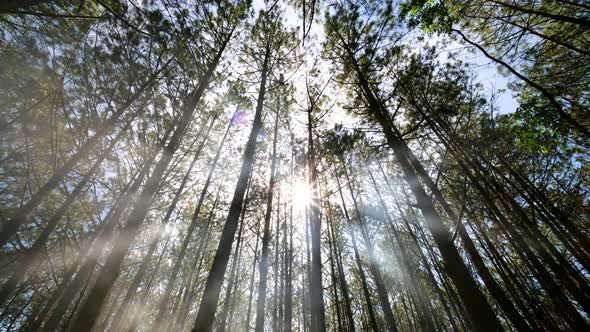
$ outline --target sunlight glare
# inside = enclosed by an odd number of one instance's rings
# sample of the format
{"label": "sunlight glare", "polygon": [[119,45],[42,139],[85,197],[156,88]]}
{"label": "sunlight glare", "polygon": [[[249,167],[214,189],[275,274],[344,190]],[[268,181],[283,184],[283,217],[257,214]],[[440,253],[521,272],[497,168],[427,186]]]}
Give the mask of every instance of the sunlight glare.
{"label": "sunlight glare", "polygon": [[294,208],[300,211],[304,211],[306,207],[311,201],[311,191],[308,182],[300,180],[296,180],[293,184],[292,191],[292,196]]}

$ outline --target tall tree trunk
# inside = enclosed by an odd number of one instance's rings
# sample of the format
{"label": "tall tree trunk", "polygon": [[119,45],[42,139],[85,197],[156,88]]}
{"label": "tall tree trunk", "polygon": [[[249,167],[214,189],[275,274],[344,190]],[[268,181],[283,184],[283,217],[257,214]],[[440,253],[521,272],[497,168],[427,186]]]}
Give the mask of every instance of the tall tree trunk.
{"label": "tall tree trunk", "polygon": [[[82,289],[94,270],[97,261],[103,248],[104,243],[110,241],[118,221],[129,204],[133,201],[133,197],[139,189],[145,178],[149,174],[152,164],[158,153],[157,152],[161,147],[152,149],[145,164],[128,190],[122,194],[118,204],[112,207],[102,223],[95,239],[87,245],[86,249],[80,252],[77,260],[82,263],[81,267],[77,273],[77,264],[68,271],[64,277],[64,280],[52,297],[52,301],[50,302],[44,315],[40,315],[38,320],[33,323],[28,331],[30,332],[38,330],[46,314],[50,314],[42,331],[55,331],[58,325],[76,294]],[[171,131],[168,130],[162,142],[165,143]],[[73,280],[71,279],[75,272],[76,274]],[[51,307],[55,309],[51,313]]]}
{"label": "tall tree trunk", "polygon": [[[524,261],[530,266],[531,270],[536,272],[540,282],[547,291],[552,294],[552,299],[559,303],[555,308],[559,311],[563,310],[563,317],[569,317],[570,323],[580,329],[583,325],[583,320],[566,298],[559,286],[553,281],[544,264],[541,263],[531,249],[531,247],[537,250],[544,261],[556,274],[586,311],[589,309],[587,283],[579,274],[547,240],[536,227],[531,225],[528,218],[520,205],[506,193],[503,187],[487,175],[487,171],[466,152],[443,135],[438,125],[419,108],[417,108],[440,140],[456,157],[458,163],[467,178],[484,199],[484,203],[490,212],[512,238],[516,246],[522,249],[517,251],[519,255],[525,255]],[[520,225],[515,225],[506,218],[492,198],[497,193],[503,198],[498,202],[514,216],[516,220],[520,220]],[[416,167],[418,172],[426,172],[421,167]],[[553,258],[557,257],[559,264]],[[519,226],[520,232],[515,229]],[[525,243],[528,237],[529,243]],[[428,179],[427,175],[422,178]],[[583,290],[579,289],[580,285]]]}
{"label": "tall tree trunk", "polygon": [[273,305],[273,331],[282,332],[279,330],[278,309],[279,304],[278,301],[280,295],[278,291],[279,271],[279,256],[280,222],[280,202],[281,204],[280,195],[280,188],[281,187],[277,186],[277,197],[276,220],[275,227],[276,231],[275,236],[275,257],[273,270],[274,272],[274,282]]}
{"label": "tall tree trunk", "polygon": [[313,135],[313,119],[312,114],[313,108],[308,109],[308,123],[307,127],[308,139],[308,162],[309,182],[311,193],[311,199],[309,205],[311,240],[312,260],[310,290],[310,298],[311,320],[312,331],[325,331],[325,316],[323,298],[323,294],[321,265],[321,228],[320,201],[317,174],[317,168]]}
{"label": "tall tree trunk", "polygon": [[242,165],[228,214],[207,280],[201,302],[193,328],[193,332],[210,332],[215,318],[215,314],[224,277],[241,211],[248,180],[252,169],[256,147],[256,141],[262,125],[262,112],[266,91],[266,84],[269,68],[269,61],[271,49],[271,44],[267,42],[261,76],[261,81],[252,130],[245,148]]}
{"label": "tall tree trunk", "polygon": [[[507,292],[511,294],[513,300],[523,313],[534,329],[540,330],[542,325],[546,330],[558,330],[557,326],[546,314],[539,306],[539,300],[530,296],[531,289],[523,284],[520,277],[514,273],[505,260],[501,256],[482,229],[481,225],[474,223],[468,225],[471,229],[480,246],[485,252],[503,281]],[[472,210],[467,212],[471,220],[477,220]],[[532,309],[533,315],[528,315]]]}
{"label": "tall tree trunk", "polygon": [[[337,279],[334,260],[335,262],[335,250],[332,237],[331,232],[328,231],[328,242],[330,253],[329,261],[330,263],[330,272],[332,287],[333,298],[334,298],[332,306],[333,306],[337,320],[337,325],[335,325],[339,331],[343,331],[343,326],[340,307],[340,301],[338,293]],[[326,215],[326,222],[329,226],[332,223],[330,215]],[[325,203],[329,205],[329,202]]]}
{"label": "tall tree trunk", "polygon": [[[576,290],[579,285],[585,285],[584,281],[576,286],[577,271],[564,272],[564,267],[568,269],[569,263],[565,262],[560,267],[548,251],[549,244],[544,246],[545,237],[540,232],[535,233],[520,206],[504,192],[503,188],[487,176],[478,166],[463,155],[459,154],[457,161],[464,174],[475,188],[482,196],[485,205],[493,219],[503,228],[517,249],[517,253],[522,256],[523,260],[538,277],[540,284],[551,294],[551,298],[555,303],[556,310],[562,312],[562,316],[569,318],[569,324],[574,328],[579,329],[585,325],[584,320],[567,298],[562,289],[552,278],[546,267],[547,264],[558,275],[561,282],[572,291],[572,295],[577,299],[582,299],[581,305],[587,304],[585,292]],[[505,199],[498,201],[520,222],[517,226],[509,220],[492,198],[496,193]],[[532,249],[537,250],[542,258],[542,263]],[[554,253],[558,258],[562,255]],[[452,147],[448,142],[447,146]]]}
{"label": "tall tree trunk", "polygon": [[[220,156],[221,148],[231,126],[228,126],[223,138],[222,142],[217,151],[200,195],[193,214],[190,224],[185,232],[186,234],[180,248],[170,275],[168,278],[168,282],[159,304],[155,321],[153,325],[153,331],[158,331],[162,329],[162,325],[164,318],[168,313],[168,307],[170,296],[174,287],[184,259],[186,255],[189,243],[192,241],[192,236],[198,224],[200,211],[207,195],[213,175],[216,170],[216,166]],[[215,117],[211,123],[200,145],[195,153],[198,157],[208,138],[208,135],[213,125],[218,114],[216,113]]]}
{"label": "tall tree trunk", "polygon": [[[173,198],[161,223],[160,224],[159,228],[150,244],[149,248],[132,282],[128,289],[119,309],[116,314],[111,325],[114,331],[125,329],[120,324],[125,322],[120,321],[124,319],[132,301],[136,294],[141,282],[145,279],[145,275],[152,261],[152,257],[156,250],[162,236],[165,227],[169,222],[174,212],[194,167],[199,159],[202,148],[207,140],[207,134],[205,134],[200,145],[197,149],[181,182],[180,185],[176,191]],[[207,133],[211,128],[214,122],[212,121]]]}
{"label": "tall tree trunk", "polygon": [[408,259],[408,255],[401,241],[401,239],[394,225],[394,221],[389,212],[380,192],[379,188],[371,171],[369,170],[368,172],[378,197],[379,203],[384,212],[385,216],[388,220],[395,238],[399,252],[396,252],[396,255],[401,262],[408,276],[409,287],[415,295],[418,305],[420,309],[421,321],[423,321],[423,329],[431,331],[435,330],[434,323],[431,318],[432,312],[429,310],[426,297],[422,289],[418,284],[418,278],[413,267],[409,266],[411,265]]}
{"label": "tall tree trunk", "polygon": [[363,217],[360,212],[359,205],[355,194],[352,187],[352,180],[348,173],[347,167],[342,157],[340,159],[345,176],[347,181],[350,194],[353,202],[353,206],[367,250],[369,261],[369,268],[374,279],[378,295],[389,331],[397,332],[397,325],[395,321],[389,300],[388,294],[383,282],[382,275],[374,254],[374,247]]}
{"label": "tall tree trunk", "polygon": [[451,235],[424,189],[406,154],[409,149],[397,130],[382,103],[374,93],[353,55],[349,54],[349,60],[355,71],[363,94],[366,99],[374,117],[381,126],[389,146],[393,151],[402,169],[402,172],[414,195],[428,227],[442,255],[446,270],[456,286],[465,305],[469,315],[472,328],[482,330],[503,330],[493,310],[480,290],[451,240]]}
{"label": "tall tree trunk", "polygon": [[[124,104],[119,107],[115,113],[98,128],[93,136],[89,139],[65,162],[63,166],[56,170],[49,180],[34,194],[31,197],[27,203],[18,208],[13,217],[2,225],[0,229],[0,248],[4,247],[13,235],[17,232],[19,227],[26,223],[26,219],[61,182],[80,160],[86,158],[92,153],[93,149],[105,135],[112,131],[118,121],[123,114],[143,93],[157,82],[157,78],[170,62],[168,62],[157,71],[152,74],[132,95]],[[132,114],[131,121],[140,114]]]}
{"label": "tall tree trunk", "polygon": [[311,288],[311,261],[309,219],[309,212],[307,206],[305,208],[305,256],[302,256],[302,264],[305,268],[304,272],[302,272],[302,294],[303,292],[302,301],[302,308],[303,328],[304,332],[310,332],[311,328],[311,319],[309,311],[310,306]]}
{"label": "tall tree trunk", "polygon": [[279,331],[283,332],[285,328],[285,299],[286,290],[285,290],[287,282],[286,278],[288,273],[288,245],[287,247],[288,239],[288,235],[290,231],[288,227],[288,221],[287,200],[286,198],[283,204],[284,217],[283,222],[283,237],[281,243],[282,254],[281,255],[281,272],[280,276],[279,299],[279,314],[278,318],[279,324]]}
{"label": "tall tree trunk", "polygon": [[4,304],[8,299],[11,293],[15,290],[18,283],[24,279],[27,271],[40,261],[42,250],[46,245],[47,241],[59,222],[66,213],[72,204],[83,192],[87,185],[95,174],[103,161],[113,150],[115,146],[123,136],[124,131],[132,124],[129,121],[127,124],[111,142],[107,149],[100,155],[91,168],[84,174],[83,178],[56,211],[46,225],[37,239],[13,269],[11,277],[4,283],[0,289],[0,306]]}
{"label": "tall tree trunk", "polygon": [[[464,301],[463,301],[453,285],[449,275],[445,271],[444,262],[441,263],[439,256],[430,242],[419,223],[415,215],[412,216],[413,223],[415,230],[412,230],[408,216],[403,213],[400,208],[400,213],[408,231],[413,238],[420,252],[425,258],[425,263],[428,270],[432,270],[436,273],[437,279],[441,281],[441,285],[450,301],[449,301],[455,312],[454,319],[458,320],[464,330],[468,329],[469,323]],[[401,187],[405,200],[406,206],[412,206],[409,196],[404,187]],[[399,207],[400,204],[395,197],[393,197]],[[425,248],[426,254],[423,253],[421,248]],[[414,210],[409,210],[413,214]]]}
{"label": "tall tree trunk", "polygon": [[270,223],[272,215],[273,199],[276,184],[275,182],[277,159],[277,138],[280,109],[280,103],[276,113],[274,129],[271,161],[270,178],[267,192],[266,211],[264,221],[262,243],[262,247],[260,259],[259,274],[260,283],[258,289],[257,308],[256,315],[255,332],[264,332],[266,302],[268,266],[269,252],[269,248],[271,237]]}
{"label": "tall tree trunk", "polygon": [[524,318],[514,306],[512,302],[507,296],[502,288],[498,284],[490,272],[458,217],[454,212],[432,179],[420,163],[410,151],[405,152],[410,156],[410,161],[418,174],[442,206],[444,210],[456,226],[459,235],[469,256],[482,280],[492,296],[498,303],[500,307],[506,314],[510,320],[519,331],[530,331],[531,329]]}
{"label": "tall tree trunk", "polygon": [[77,316],[72,325],[72,330],[77,331],[84,330],[94,326],[96,320],[113,285],[119,274],[125,256],[132,242],[135,238],[144,219],[165,171],[179,145],[192,117],[195,110],[209,83],[233,32],[233,29],[223,42],[199,83],[197,89],[193,91],[184,105],[179,123],[155,169],[146,184],[139,198],[136,202],[125,226],[114,242],[114,246],[106,261],[103,269],[98,277],[96,284],[90,291],[89,295],[83,303]]}
{"label": "tall tree trunk", "polygon": [[230,310],[230,304],[235,293],[237,284],[236,280],[236,274],[239,269],[239,266],[241,262],[241,255],[243,248],[242,244],[243,238],[243,230],[245,222],[245,216],[250,200],[250,189],[252,181],[252,177],[251,174],[245,196],[246,198],[241,213],[240,220],[240,224],[238,232],[238,237],[235,250],[234,248],[234,257],[229,279],[221,318],[220,320],[221,324],[217,332],[224,332],[226,328],[228,314]]}
{"label": "tall tree trunk", "polygon": [[[337,241],[334,229],[334,224],[328,221],[328,226],[331,236],[333,243],[332,243],[334,251],[339,277],[338,277],[343,298],[346,316],[347,327],[349,332],[356,332],[355,325],[354,316],[352,310],[351,300],[350,293],[346,279],[343,267],[342,262],[340,251],[336,242]],[[328,211],[328,215],[332,215],[330,202],[327,202]]]}
{"label": "tall tree trunk", "polygon": [[[293,232],[294,234],[293,223],[293,167],[294,159],[293,142],[291,142],[291,152],[290,171],[289,175],[290,181],[290,193],[289,224],[288,228],[289,232],[289,241],[288,248],[285,247],[285,273],[286,277],[285,292],[285,299],[284,332],[292,332],[293,303],[292,298],[292,290],[293,292],[292,284],[293,272],[292,274],[293,266]],[[285,215],[285,220],[287,220],[287,216]]]}
{"label": "tall tree trunk", "polygon": [[182,297],[182,308],[178,315],[176,324],[179,330],[183,331],[186,323],[186,319],[191,305],[196,294],[196,286],[200,284],[200,275],[195,280],[195,273],[201,272],[201,269],[205,263],[205,260],[208,256],[209,241],[211,237],[212,229],[212,224],[219,201],[222,185],[219,185],[215,199],[204,226],[204,230],[200,233],[200,237],[204,236],[204,241],[200,242],[195,257],[195,261],[192,266],[190,272]]}
{"label": "tall tree trunk", "polygon": [[335,177],[337,181],[338,191],[341,199],[342,207],[348,227],[347,227],[351,236],[351,238],[354,254],[355,261],[359,272],[362,287],[365,299],[368,313],[368,319],[370,324],[373,331],[380,331],[375,315],[374,309],[372,304],[370,291],[368,287],[366,278],[357,246],[355,233],[351,219],[350,219],[342,191],[344,187],[342,187],[338,176]]}
{"label": "tall tree trunk", "polygon": [[254,251],[254,256],[252,264],[251,272],[250,276],[249,289],[248,304],[246,318],[244,324],[244,330],[249,332],[250,328],[250,323],[251,317],[252,305],[254,290],[254,284],[256,272],[256,263],[258,260],[258,255],[260,239],[260,224],[261,223],[257,222],[257,229],[255,234],[256,236],[256,243]]}
{"label": "tall tree trunk", "polygon": [[[455,322],[456,320],[462,323],[462,321],[459,314],[452,314],[448,301],[449,296],[444,295],[440,288],[429,263],[426,257],[420,248],[420,244],[414,232],[411,230],[408,218],[402,210],[396,194],[393,189],[383,168],[380,168],[388,190],[391,197],[392,197],[396,207],[400,214],[400,218],[404,224],[407,231],[418,249],[419,256],[420,260],[424,266],[430,281],[441,302],[454,331],[458,331],[459,330]],[[452,307],[456,309],[455,302],[451,301]],[[437,270],[435,266],[433,270]],[[455,319],[455,317],[459,318]]]}

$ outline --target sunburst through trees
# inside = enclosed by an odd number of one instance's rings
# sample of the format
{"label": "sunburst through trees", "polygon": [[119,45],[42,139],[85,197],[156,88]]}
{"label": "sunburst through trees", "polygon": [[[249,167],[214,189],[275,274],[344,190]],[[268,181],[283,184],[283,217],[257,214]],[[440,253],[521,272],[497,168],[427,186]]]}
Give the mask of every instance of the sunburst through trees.
{"label": "sunburst through trees", "polygon": [[325,0],[270,1],[262,0],[46,0],[4,1],[0,3],[0,331],[312,331],[584,331],[590,329],[589,138],[590,7],[585,1]]}

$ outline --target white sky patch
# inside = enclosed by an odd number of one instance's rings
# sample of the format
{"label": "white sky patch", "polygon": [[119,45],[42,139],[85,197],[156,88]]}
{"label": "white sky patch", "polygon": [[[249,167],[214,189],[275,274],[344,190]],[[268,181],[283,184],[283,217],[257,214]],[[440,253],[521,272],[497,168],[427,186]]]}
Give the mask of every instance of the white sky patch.
{"label": "white sky patch", "polygon": [[[508,86],[511,78],[499,73],[497,65],[483,55],[478,51],[473,52],[465,46],[456,42],[452,42],[445,50],[439,50],[439,53],[454,51],[458,51],[458,58],[463,61],[470,64],[470,68],[476,76],[476,80],[483,85],[484,93],[488,98],[494,93],[496,94],[496,106],[495,111],[504,114],[516,111],[518,104],[513,92]],[[506,90],[500,94],[500,90]]]}
{"label": "white sky patch", "polygon": [[[453,41],[438,50],[442,61],[444,62],[449,52],[455,52],[457,59],[469,64],[477,82],[481,83],[483,87],[483,95],[489,103],[495,93],[494,112],[504,114],[514,112],[519,106],[512,90],[507,87],[512,78],[498,73],[497,66],[479,52],[474,51],[457,42]],[[324,19],[324,10],[318,6],[309,34],[304,45],[300,45],[300,50],[305,58],[305,62],[291,78],[297,89],[295,100],[305,100],[305,75],[317,59],[316,66],[322,71],[318,80],[325,82],[330,78],[329,69],[331,64],[321,58],[321,47],[325,39],[325,35],[323,23]],[[332,108],[325,118],[326,122],[332,124],[341,124],[345,127],[354,127],[359,123],[357,119],[346,112],[341,106],[346,99],[332,81],[324,93],[329,97],[324,106],[326,108]],[[293,6],[281,6],[283,22],[287,28],[299,28],[299,38],[302,34],[302,20],[301,9]],[[433,44],[444,39],[440,36],[423,34],[420,30],[412,34],[414,39],[421,34],[426,44]],[[254,0],[252,6],[256,14],[267,7],[264,0]],[[296,112],[302,114],[293,114],[300,123],[307,123],[303,112]]]}
{"label": "white sky patch", "polygon": [[311,191],[308,182],[303,179],[298,179],[294,181],[292,190],[293,198],[294,208],[300,211],[304,211],[306,206],[310,203],[311,199]]}

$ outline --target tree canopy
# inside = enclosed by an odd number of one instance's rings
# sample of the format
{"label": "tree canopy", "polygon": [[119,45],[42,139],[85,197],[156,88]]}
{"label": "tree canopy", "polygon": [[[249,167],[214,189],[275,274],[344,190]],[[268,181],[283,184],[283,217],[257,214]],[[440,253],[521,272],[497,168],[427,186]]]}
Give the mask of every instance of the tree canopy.
{"label": "tree canopy", "polygon": [[6,0],[0,6],[0,331],[349,331],[586,331],[590,326],[590,5],[585,1],[317,0],[73,0]]}

